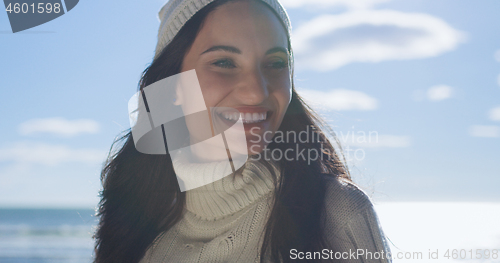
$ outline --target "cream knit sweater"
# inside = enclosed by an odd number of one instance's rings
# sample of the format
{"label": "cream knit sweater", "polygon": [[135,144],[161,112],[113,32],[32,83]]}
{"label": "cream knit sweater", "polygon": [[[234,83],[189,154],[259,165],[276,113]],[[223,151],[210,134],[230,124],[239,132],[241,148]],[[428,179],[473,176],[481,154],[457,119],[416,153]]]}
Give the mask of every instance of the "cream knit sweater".
{"label": "cream knit sweater", "polygon": [[[266,224],[273,201],[273,180],[268,169],[258,161],[248,161],[242,173],[225,177],[215,182],[186,192],[186,208],[182,219],[169,230],[159,235],[150,246],[140,263],[179,262],[260,262],[260,249]],[[385,259],[389,249],[386,243],[371,202],[363,192],[353,185],[332,179],[327,188],[325,204],[326,208],[326,222],[325,229],[328,240],[333,246],[325,248],[330,257],[335,257],[335,252],[346,252],[337,256],[349,257],[340,262],[391,262]],[[186,158],[175,159],[177,172],[197,174],[225,170],[224,163],[196,164],[191,162]],[[354,259],[357,249],[370,252],[384,252],[383,259],[376,260],[362,256]],[[307,254],[300,254],[301,251],[291,251],[290,258],[307,258]],[[321,261],[318,252],[315,258]],[[276,174],[280,172],[275,168]]]}

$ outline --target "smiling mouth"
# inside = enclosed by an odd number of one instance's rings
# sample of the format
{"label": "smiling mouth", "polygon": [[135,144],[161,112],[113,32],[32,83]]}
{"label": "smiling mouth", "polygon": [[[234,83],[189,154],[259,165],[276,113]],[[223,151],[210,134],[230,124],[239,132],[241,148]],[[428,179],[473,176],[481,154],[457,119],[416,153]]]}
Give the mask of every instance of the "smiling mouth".
{"label": "smiling mouth", "polygon": [[219,115],[223,118],[229,121],[234,122],[238,121],[241,115],[242,120],[243,124],[249,124],[262,122],[267,120],[269,115],[267,111],[266,112],[256,113],[250,113],[240,112],[242,113],[236,112],[224,112],[220,114]]}

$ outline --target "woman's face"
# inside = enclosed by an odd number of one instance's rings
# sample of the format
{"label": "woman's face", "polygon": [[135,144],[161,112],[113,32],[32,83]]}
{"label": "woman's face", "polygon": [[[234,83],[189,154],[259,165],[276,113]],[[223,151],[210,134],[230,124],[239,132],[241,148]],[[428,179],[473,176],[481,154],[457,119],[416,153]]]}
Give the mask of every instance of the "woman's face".
{"label": "woman's face", "polygon": [[[291,98],[291,78],[289,64],[288,38],[285,30],[280,21],[270,9],[258,1],[237,1],[223,4],[208,15],[193,44],[184,57],[181,72],[195,69],[207,108],[218,107],[226,107],[237,109],[241,114],[246,137],[248,154],[259,154],[271,139],[281,123]],[[234,112],[221,110],[217,116],[223,120],[234,120],[235,116]],[[197,133],[195,125],[187,124],[191,137]],[[180,105],[187,94],[180,94]]]}

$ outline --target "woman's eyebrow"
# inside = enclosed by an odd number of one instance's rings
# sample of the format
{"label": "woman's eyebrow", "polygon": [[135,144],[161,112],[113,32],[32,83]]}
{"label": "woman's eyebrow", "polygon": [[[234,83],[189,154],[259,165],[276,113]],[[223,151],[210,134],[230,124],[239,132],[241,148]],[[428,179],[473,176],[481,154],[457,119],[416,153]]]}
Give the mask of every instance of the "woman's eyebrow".
{"label": "woman's eyebrow", "polygon": [[276,47],[269,49],[266,53],[266,55],[272,54],[273,53],[282,52],[286,54],[289,54],[288,49],[281,47]]}
{"label": "woman's eyebrow", "polygon": [[[218,45],[217,46],[213,46],[201,53],[200,55],[202,55],[209,52],[220,51],[224,51],[237,54],[241,54],[242,52],[237,48],[232,46]],[[275,47],[270,49],[264,54],[268,55],[273,53],[282,52],[286,54],[289,54],[288,49],[287,49],[283,47]]]}
{"label": "woman's eyebrow", "polygon": [[241,54],[241,51],[237,48],[232,46],[216,45],[218,46],[214,46],[208,49],[199,55],[201,55],[209,52],[218,51],[224,51],[239,54]]}

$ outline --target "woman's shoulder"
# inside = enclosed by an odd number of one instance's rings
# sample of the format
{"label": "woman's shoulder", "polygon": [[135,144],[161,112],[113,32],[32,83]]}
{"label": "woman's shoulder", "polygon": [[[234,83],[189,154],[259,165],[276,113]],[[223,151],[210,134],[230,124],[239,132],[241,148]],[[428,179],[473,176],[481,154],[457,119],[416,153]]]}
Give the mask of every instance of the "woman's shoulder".
{"label": "woman's shoulder", "polygon": [[326,214],[330,221],[336,222],[336,225],[340,226],[351,219],[361,214],[365,214],[367,210],[373,210],[373,205],[371,200],[367,194],[358,186],[349,180],[343,178],[328,176],[324,176],[326,187],[324,203]]}
{"label": "woman's shoulder", "polygon": [[[364,250],[366,255],[361,255],[360,259],[366,259],[366,261],[358,261],[358,256],[347,262],[373,262],[388,263],[392,260],[386,256],[390,249],[381,227],[372,202],[366,193],[349,180],[331,177],[325,179],[326,183],[324,224],[325,236],[330,247],[341,252]],[[377,260],[368,257],[376,252],[381,253]]]}

